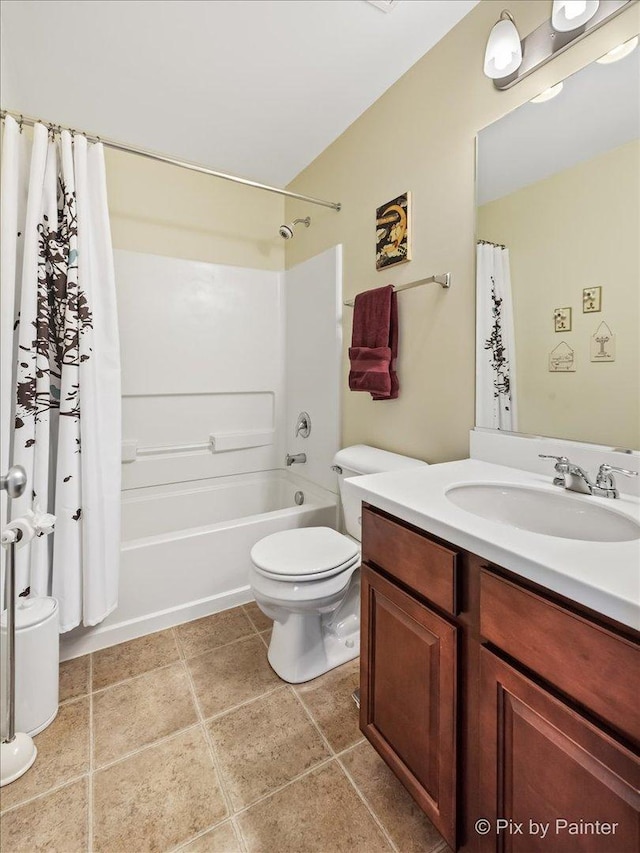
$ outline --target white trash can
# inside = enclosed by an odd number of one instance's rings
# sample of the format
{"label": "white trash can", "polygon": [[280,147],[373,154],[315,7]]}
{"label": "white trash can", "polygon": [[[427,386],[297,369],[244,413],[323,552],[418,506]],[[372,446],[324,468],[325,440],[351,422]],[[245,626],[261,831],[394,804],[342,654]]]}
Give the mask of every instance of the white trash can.
{"label": "white trash can", "polygon": [[[15,644],[16,662],[16,695],[15,730],[33,736],[42,731],[55,719],[58,709],[59,687],[59,622],[58,603],[54,598],[45,597],[29,599],[19,599],[15,610],[16,628]],[[2,732],[6,731],[7,722],[5,718],[7,706],[6,697],[6,610],[0,620],[2,653]]]}

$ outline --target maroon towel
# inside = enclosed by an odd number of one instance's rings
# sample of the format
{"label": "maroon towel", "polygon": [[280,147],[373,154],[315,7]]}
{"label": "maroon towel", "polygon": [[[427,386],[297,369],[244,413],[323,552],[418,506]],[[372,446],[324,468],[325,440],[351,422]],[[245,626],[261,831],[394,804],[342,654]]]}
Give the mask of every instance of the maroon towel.
{"label": "maroon towel", "polygon": [[374,400],[396,399],[398,395],[399,384],[395,368],[398,346],[397,296],[392,285],[358,294],[355,299],[352,338],[352,345],[349,350],[351,366],[349,377],[349,388],[355,391],[369,391]]}

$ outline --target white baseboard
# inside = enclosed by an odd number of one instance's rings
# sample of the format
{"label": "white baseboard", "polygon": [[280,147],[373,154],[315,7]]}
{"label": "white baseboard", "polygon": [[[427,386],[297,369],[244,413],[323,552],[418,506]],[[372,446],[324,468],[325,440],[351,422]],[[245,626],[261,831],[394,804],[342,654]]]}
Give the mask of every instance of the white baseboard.
{"label": "white baseboard", "polygon": [[60,648],[60,660],[65,661],[130,640],[225,610],[253,600],[251,589],[248,585],[230,591],[161,611],[154,612],[134,619],[102,627],[78,628],[61,637]]}

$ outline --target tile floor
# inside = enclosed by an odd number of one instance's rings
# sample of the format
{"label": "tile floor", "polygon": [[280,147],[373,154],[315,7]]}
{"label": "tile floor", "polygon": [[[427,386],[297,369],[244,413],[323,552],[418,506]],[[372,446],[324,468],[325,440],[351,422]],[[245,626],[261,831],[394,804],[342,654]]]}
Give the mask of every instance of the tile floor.
{"label": "tile floor", "polygon": [[0,793],[1,853],[75,853],[79,851],[138,853],[179,850],[191,853],[276,852],[321,853],[393,851],[424,853],[449,850],[438,833],[359,732],[357,711],[350,696],[359,681],[357,660],[296,688],[282,682],[269,667],[266,654],[271,624],[253,603],[148,636],[62,664],[60,680],[61,707],[55,722],[36,738],[39,758],[31,771]]}

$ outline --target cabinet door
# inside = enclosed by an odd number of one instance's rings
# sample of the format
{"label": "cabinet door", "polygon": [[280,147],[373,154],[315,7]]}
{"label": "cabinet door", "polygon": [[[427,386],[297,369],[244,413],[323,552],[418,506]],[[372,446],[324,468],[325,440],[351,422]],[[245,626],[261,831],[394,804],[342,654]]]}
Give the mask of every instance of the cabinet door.
{"label": "cabinet door", "polygon": [[[485,837],[484,849],[520,853],[542,851],[550,853],[636,853],[640,848],[640,766],[636,756],[602,730],[484,648],[481,652],[480,746],[481,750],[481,813],[476,817],[488,820],[492,829]],[[496,832],[498,819],[503,822],[500,832]]]}
{"label": "cabinet door", "polygon": [[449,843],[455,850],[456,722],[456,628],[420,602],[364,564],[362,571],[362,620],[360,728]]}

